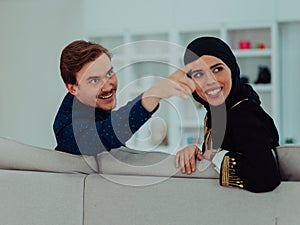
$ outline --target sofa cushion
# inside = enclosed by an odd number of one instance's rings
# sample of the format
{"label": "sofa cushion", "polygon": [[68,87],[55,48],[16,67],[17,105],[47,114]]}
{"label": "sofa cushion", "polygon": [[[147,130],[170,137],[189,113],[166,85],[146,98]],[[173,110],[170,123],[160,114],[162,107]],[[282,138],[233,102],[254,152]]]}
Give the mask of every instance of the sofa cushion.
{"label": "sofa cushion", "polygon": [[175,168],[175,156],[167,153],[153,151],[149,152],[145,151],[138,151],[127,148],[120,148],[118,149],[114,149],[109,152],[105,152],[101,153],[97,156],[99,171],[99,173],[106,174],[131,175],[160,176],[158,177],[187,177],[210,178],[218,178],[219,176],[211,164],[207,164],[207,161],[203,161],[197,162],[197,170],[190,175],[182,174],[180,170]]}
{"label": "sofa cushion", "polygon": [[279,163],[281,172],[281,175],[283,180],[294,181],[300,181],[300,145],[283,145],[278,147],[277,146],[277,151],[279,159]]}
{"label": "sofa cushion", "polygon": [[[262,193],[258,194],[235,188],[226,188],[218,185],[217,179],[199,179],[181,178],[168,178],[154,185],[140,186],[136,186],[133,184],[137,184],[149,183],[149,179],[153,179],[155,177],[136,176],[108,175],[104,178],[93,174],[87,176],[85,188],[86,194],[84,200],[85,209],[84,220],[84,225],[115,224],[129,225],[136,224],[159,225],[163,224],[182,225],[251,225],[292,225],[299,224],[300,207],[299,206],[300,196],[299,198],[300,187],[299,182],[284,182],[272,192]],[[111,180],[121,182],[111,182]],[[125,183],[132,185],[122,185]]]}
{"label": "sofa cushion", "polygon": [[0,140],[0,169],[20,170],[35,171],[61,172],[66,173],[82,173],[86,174],[95,173],[97,170],[97,165],[94,157],[88,156],[79,156],[57,151],[49,149],[41,148],[25,144],[6,138],[1,137]]}
{"label": "sofa cushion", "polygon": [[83,202],[85,186],[86,174],[68,174],[26,171],[0,170],[0,178],[1,182],[0,189],[0,196],[2,204],[0,206],[0,224],[7,225],[81,225],[83,220],[84,210]]}

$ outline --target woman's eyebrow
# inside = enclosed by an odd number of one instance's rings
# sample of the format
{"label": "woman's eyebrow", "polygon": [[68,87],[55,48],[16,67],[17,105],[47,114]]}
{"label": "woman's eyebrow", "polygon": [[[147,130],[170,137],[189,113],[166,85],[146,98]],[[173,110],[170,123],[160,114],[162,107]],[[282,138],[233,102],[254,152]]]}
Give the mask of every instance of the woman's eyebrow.
{"label": "woman's eyebrow", "polygon": [[209,68],[212,69],[220,65],[223,65],[223,63],[218,63],[213,65]]}
{"label": "woman's eyebrow", "polygon": [[[189,74],[192,74],[196,72],[203,72],[203,69],[197,69],[193,70],[191,70],[187,73]],[[210,69],[212,69],[218,66],[223,65],[225,64],[222,63],[216,63],[218,64],[213,64],[215,65],[210,66]]]}

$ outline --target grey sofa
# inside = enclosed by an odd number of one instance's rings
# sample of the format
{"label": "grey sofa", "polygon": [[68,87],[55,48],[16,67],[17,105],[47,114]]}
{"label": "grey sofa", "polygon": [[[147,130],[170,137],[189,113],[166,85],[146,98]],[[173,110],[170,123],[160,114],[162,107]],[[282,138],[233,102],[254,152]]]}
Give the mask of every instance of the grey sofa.
{"label": "grey sofa", "polygon": [[0,138],[0,197],[2,202],[0,212],[0,224],[7,225],[116,225],[159,225],[195,224],[212,225],[296,225],[300,223],[300,209],[298,205],[300,198],[300,167],[299,163],[300,146],[282,146],[278,148],[282,173],[284,180],[280,186],[272,192],[257,194],[234,188],[226,188],[218,185],[218,176],[210,166],[203,172],[198,171],[191,176],[183,175],[174,168],[174,156],[157,152],[139,152],[127,149],[116,149],[109,153],[102,153],[96,157],[71,155],[64,153],[27,145],[8,139]]}

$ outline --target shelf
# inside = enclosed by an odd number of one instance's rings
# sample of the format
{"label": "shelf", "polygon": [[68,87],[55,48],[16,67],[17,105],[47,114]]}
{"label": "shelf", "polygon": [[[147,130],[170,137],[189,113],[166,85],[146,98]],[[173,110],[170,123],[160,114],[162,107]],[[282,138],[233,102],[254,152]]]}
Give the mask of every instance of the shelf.
{"label": "shelf", "polygon": [[271,53],[271,49],[247,49],[243,50],[237,49],[239,50],[233,50],[234,53],[236,57],[240,58],[245,57],[245,58],[248,57],[271,57],[272,51]]}
{"label": "shelf", "polygon": [[138,34],[134,34],[134,32],[131,36],[131,40],[134,42],[137,41],[152,40],[156,41],[154,40],[163,41],[168,41],[169,36],[168,33],[150,33]]}
{"label": "shelf", "polygon": [[251,85],[255,91],[260,92],[270,92],[272,91],[272,87],[271,84],[251,84]]}
{"label": "shelf", "polygon": [[272,47],[271,42],[271,26],[265,26],[267,27],[262,27],[258,28],[256,27],[250,28],[252,27],[235,29],[233,28],[227,28],[227,40],[232,48],[235,49],[239,49],[239,42],[243,40],[246,41],[246,39],[254,50],[258,45],[263,44],[264,44],[266,48],[270,48]]}

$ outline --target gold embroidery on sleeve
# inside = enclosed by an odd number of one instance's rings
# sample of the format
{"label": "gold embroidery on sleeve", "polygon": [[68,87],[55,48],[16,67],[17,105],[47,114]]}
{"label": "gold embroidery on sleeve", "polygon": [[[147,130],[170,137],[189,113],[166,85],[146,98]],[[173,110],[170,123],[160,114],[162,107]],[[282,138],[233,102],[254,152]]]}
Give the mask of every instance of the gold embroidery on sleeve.
{"label": "gold embroidery on sleeve", "polygon": [[225,156],[223,160],[222,172],[221,183],[222,186],[226,186],[228,187],[230,186],[235,187],[244,188],[243,181],[237,176],[235,168],[237,164],[237,163],[235,160],[235,158],[230,158],[229,156]]}

